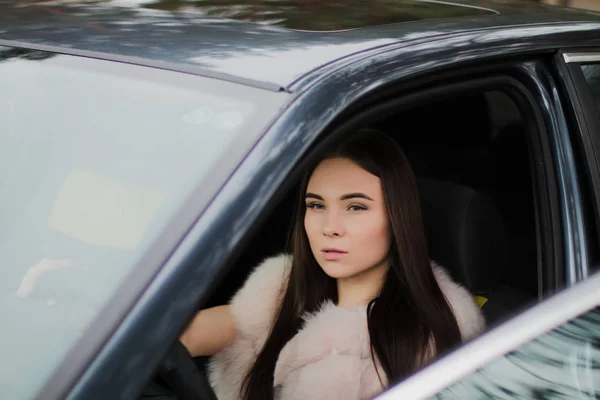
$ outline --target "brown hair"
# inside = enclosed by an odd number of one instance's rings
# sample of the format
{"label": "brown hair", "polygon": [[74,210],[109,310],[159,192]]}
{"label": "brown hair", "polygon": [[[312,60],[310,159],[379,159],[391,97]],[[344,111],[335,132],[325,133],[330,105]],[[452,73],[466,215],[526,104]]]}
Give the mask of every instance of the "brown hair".
{"label": "brown hair", "polygon": [[[377,359],[390,384],[399,381],[425,363],[429,357],[449,349],[460,341],[460,334],[456,320],[434,276],[430,263],[422,220],[415,176],[400,146],[385,134],[372,130],[363,129],[351,134],[339,143],[321,159],[338,158],[350,159],[372,174],[380,178],[391,229],[392,239],[389,257],[390,268],[378,297],[368,304],[368,324],[373,360]],[[285,345],[300,329],[303,312],[315,312],[325,300],[338,301],[336,280],[324,273],[312,253],[304,227],[305,204],[304,199],[308,182],[314,168],[304,175],[298,197],[291,242],[292,266],[288,283],[280,309],[265,343],[244,381],[241,394],[243,399],[273,399],[273,385],[275,365],[280,352]]]}

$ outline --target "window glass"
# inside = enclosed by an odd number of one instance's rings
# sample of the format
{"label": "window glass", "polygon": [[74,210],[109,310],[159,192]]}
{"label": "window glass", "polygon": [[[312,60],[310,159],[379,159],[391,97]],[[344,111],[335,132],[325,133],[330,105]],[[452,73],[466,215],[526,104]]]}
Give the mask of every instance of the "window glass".
{"label": "window glass", "polygon": [[0,391],[5,399],[31,398],[111,297],[116,288],[129,273],[199,182],[212,176],[218,160],[231,156],[230,149],[244,134],[256,138],[278,109],[281,96],[263,90],[185,74],[133,65],[0,46],[0,301]]}
{"label": "window glass", "polygon": [[586,80],[588,83],[591,90],[597,106],[600,111],[600,64],[591,64],[589,65],[582,65],[582,70]]}
{"label": "window glass", "polygon": [[516,398],[531,399],[600,399],[600,308],[596,308],[584,315],[571,321],[540,337],[484,367],[465,379],[461,380],[437,395],[435,399],[512,399]]}
{"label": "window glass", "polygon": [[201,14],[219,18],[227,18],[283,27],[290,29],[313,31],[334,31],[394,23],[432,19],[494,15],[496,12],[486,8],[456,4],[450,2],[409,0],[347,0],[343,1],[321,0],[309,3],[305,0],[280,0],[276,1],[254,0],[205,0],[201,1],[187,0],[180,1],[164,0],[148,1],[143,7],[165,10],[192,10],[201,12]]}
{"label": "window glass", "polygon": [[[600,64],[596,63],[597,64],[585,64],[581,66],[584,77],[588,84],[598,112],[600,112]],[[594,127],[594,122],[591,122],[591,132],[595,147],[598,147],[599,143],[600,133],[597,128]],[[590,266],[590,272],[595,272],[600,270],[600,265],[595,261],[594,264]]]}

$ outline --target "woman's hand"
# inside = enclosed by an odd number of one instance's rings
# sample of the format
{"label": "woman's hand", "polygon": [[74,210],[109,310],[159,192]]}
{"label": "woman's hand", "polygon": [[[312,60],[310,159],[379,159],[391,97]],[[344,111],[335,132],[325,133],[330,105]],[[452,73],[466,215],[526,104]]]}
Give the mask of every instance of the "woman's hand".
{"label": "woman's hand", "polygon": [[235,339],[235,323],[229,305],[223,305],[199,311],[181,336],[180,340],[190,353],[194,357],[200,356],[213,355],[219,352]]}

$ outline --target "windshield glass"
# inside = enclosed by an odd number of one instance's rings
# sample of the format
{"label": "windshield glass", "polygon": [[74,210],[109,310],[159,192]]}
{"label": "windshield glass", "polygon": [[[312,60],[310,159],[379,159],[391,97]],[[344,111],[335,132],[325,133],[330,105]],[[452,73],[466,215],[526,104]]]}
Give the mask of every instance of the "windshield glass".
{"label": "windshield glass", "polygon": [[0,259],[2,263],[0,286],[0,324],[3,330],[0,345],[0,391],[5,399],[31,398],[101,310],[121,282],[161,233],[162,229],[199,183],[213,177],[212,171],[226,162],[234,167],[237,161],[230,150],[244,142],[250,147],[276,113],[284,95],[222,81],[169,71],[101,60],[0,47]]}
{"label": "windshield glass", "polygon": [[[394,23],[432,19],[483,16],[496,14],[493,10],[449,2],[422,0],[350,0],[339,1],[323,0],[316,1],[300,0],[281,0],[277,1],[261,0],[183,0],[179,1],[165,0],[135,0],[134,3],[141,3],[144,7],[165,10],[179,10],[194,11],[212,17],[233,19],[283,27],[289,29],[325,32],[359,28]],[[122,4],[122,0],[113,0],[108,3]]]}

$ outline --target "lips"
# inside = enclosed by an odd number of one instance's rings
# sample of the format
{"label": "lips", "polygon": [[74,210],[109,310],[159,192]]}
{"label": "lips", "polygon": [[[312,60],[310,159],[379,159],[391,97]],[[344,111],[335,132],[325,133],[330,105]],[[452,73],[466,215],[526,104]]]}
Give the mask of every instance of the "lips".
{"label": "lips", "polygon": [[331,248],[326,248],[321,251],[324,258],[328,261],[334,261],[339,259],[343,257],[347,254],[347,252],[339,249]]}

